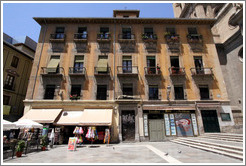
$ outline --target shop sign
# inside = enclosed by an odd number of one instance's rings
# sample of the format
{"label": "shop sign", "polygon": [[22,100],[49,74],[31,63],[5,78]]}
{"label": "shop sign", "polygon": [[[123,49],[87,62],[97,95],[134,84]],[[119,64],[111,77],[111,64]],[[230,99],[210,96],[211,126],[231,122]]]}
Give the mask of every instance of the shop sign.
{"label": "shop sign", "polygon": [[160,111],[158,110],[150,110],[149,113],[152,114],[160,114]]}
{"label": "shop sign", "polygon": [[171,131],[171,135],[176,135],[176,130],[174,118],[174,114],[170,114],[170,119]]}
{"label": "shop sign", "polygon": [[165,123],[166,135],[170,136],[170,125],[169,118],[168,114],[164,114]]}
{"label": "shop sign", "polygon": [[143,115],[144,119],[144,136],[148,136],[148,115],[146,114]]}
{"label": "shop sign", "polygon": [[75,151],[76,149],[76,147],[77,137],[69,137],[68,147],[68,151],[69,150]]}
{"label": "shop sign", "polygon": [[195,114],[191,114],[192,123],[193,125],[194,135],[198,135],[198,131],[196,118]]}

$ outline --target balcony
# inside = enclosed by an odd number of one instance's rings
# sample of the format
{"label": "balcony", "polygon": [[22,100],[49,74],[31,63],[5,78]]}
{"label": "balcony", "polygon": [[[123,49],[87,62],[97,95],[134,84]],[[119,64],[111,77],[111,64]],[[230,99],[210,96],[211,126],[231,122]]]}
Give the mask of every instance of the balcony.
{"label": "balcony", "polygon": [[160,67],[145,67],[144,69],[146,77],[147,76],[160,76],[161,74],[161,72]]}
{"label": "balcony", "polygon": [[54,34],[50,34],[50,41],[53,42],[64,42],[66,37],[66,34],[62,33],[56,33]]}
{"label": "balcony", "polygon": [[142,97],[138,94],[130,94],[129,92],[129,94],[122,92],[116,92],[116,100],[125,101],[129,102],[130,101],[134,101],[142,99],[140,98]]}
{"label": "balcony", "polygon": [[77,42],[87,42],[88,36],[88,34],[82,33],[75,33],[74,36],[74,41]]}
{"label": "balcony", "polygon": [[80,76],[84,77],[86,73],[86,68],[84,67],[69,67],[69,75],[72,76]]}
{"label": "balcony", "polygon": [[11,85],[9,85],[9,82],[5,81],[5,83],[3,87],[5,90],[15,91],[15,84]]}
{"label": "balcony", "polygon": [[41,75],[43,76],[58,77],[62,77],[64,74],[64,68],[62,67],[51,68],[49,67],[50,68],[46,67],[41,67],[42,71],[41,69]]}
{"label": "balcony", "polygon": [[177,67],[169,67],[169,70],[168,68],[170,75],[171,76],[184,76],[185,74],[185,68]]}
{"label": "balcony", "polygon": [[145,42],[157,42],[157,35],[155,34],[149,34],[146,33],[142,34],[142,40]]}
{"label": "balcony", "polygon": [[180,38],[178,34],[166,34],[165,37],[167,43],[170,44],[179,43],[180,42]]}
{"label": "balcony", "polygon": [[212,76],[213,74],[212,68],[192,68],[190,69],[191,71],[192,76]]}
{"label": "balcony", "polygon": [[188,43],[193,44],[201,44],[203,40],[202,39],[202,35],[198,34],[189,34],[188,33],[187,38]]}
{"label": "balcony", "polygon": [[138,67],[136,66],[117,66],[117,75],[120,76],[125,76],[129,77],[127,76],[133,77],[137,77],[138,75]]}
{"label": "balcony", "polygon": [[135,42],[135,35],[133,34],[119,34],[118,37],[119,42]]}
{"label": "balcony", "polygon": [[105,77],[110,76],[110,74],[111,68],[109,67],[95,67],[94,70],[94,75],[96,76],[100,76]]}
{"label": "balcony", "polygon": [[108,33],[98,33],[97,36],[97,41],[100,42],[110,42],[111,40],[111,35]]}

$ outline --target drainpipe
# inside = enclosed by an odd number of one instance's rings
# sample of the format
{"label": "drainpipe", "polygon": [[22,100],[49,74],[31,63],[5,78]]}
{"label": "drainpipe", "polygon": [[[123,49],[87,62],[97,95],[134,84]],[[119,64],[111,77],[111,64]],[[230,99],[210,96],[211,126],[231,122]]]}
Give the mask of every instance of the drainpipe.
{"label": "drainpipe", "polygon": [[39,68],[41,57],[43,49],[45,37],[47,29],[47,24],[45,19],[44,17],[45,29],[43,35],[42,44],[39,58],[36,72],[35,76],[33,89],[31,97],[32,100],[33,98],[34,92],[36,84],[37,76],[37,75]]}
{"label": "drainpipe", "polygon": [[114,39],[113,44],[114,46],[113,51],[114,55],[113,62],[113,98],[115,101],[115,61],[116,49],[116,45],[115,41],[116,37],[116,23],[114,19]]}

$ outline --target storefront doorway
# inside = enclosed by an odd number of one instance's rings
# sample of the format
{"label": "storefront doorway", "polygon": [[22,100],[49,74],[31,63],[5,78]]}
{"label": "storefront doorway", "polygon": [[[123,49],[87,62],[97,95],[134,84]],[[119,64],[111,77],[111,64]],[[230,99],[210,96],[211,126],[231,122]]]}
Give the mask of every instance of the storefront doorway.
{"label": "storefront doorway", "polygon": [[128,111],[122,111],[122,117],[121,115],[122,121],[122,140],[125,141],[134,141],[135,139],[135,112],[134,110],[130,111],[126,110]]}
{"label": "storefront doorway", "polygon": [[217,115],[216,110],[203,110],[201,111],[203,123],[204,128],[204,132],[220,132],[220,128],[219,126],[218,119]]}
{"label": "storefront doorway", "polygon": [[163,141],[164,139],[164,123],[163,114],[149,114],[148,119],[149,117],[149,129],[150,141]]}

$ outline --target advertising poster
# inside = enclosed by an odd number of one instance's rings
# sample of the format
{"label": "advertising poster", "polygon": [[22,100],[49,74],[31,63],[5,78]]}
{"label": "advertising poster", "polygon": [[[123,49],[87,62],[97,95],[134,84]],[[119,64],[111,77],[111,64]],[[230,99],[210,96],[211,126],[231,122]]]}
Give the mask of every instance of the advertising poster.
{"label": "advertising poster", "polygon": [[170,119],[171,131],[171,135],[176,135],[176,130],[174,118],[174,114],[170,114]]}
{"label": "advertising poster", "polygon": [[69,137],[68,147],[68,151],[69,150],[75,151],[76,149],[76,147],[77,137]]}
{"label": "advertising poster", "polygon": [[191,121],[190,114],[186,113],[177,113],[175,114],[175,118],[177,129],[177,135],[180,136],[193,136],[193,133]]}
{"label": "advertising poster", "polygon": [[198,131],[196,118],[195,114],[191,114],[192,123],[193,125],[194,135],[198,135]]}
{"label": "advertising poster", "polygon": [[169,136],[170,136],[171,132],[170,134],[170,125],[169,118],[168,114],[164,114],[165,123],[166,135]]}
{"label": "advertising poster", "polygon": [[146,114],[144,114],[144,135],[147,136],[148,136],[148,115]]}

